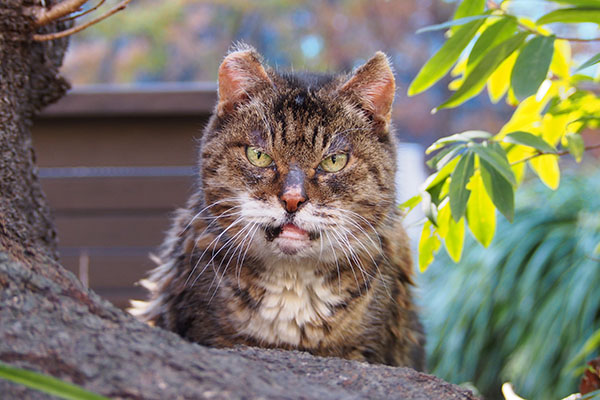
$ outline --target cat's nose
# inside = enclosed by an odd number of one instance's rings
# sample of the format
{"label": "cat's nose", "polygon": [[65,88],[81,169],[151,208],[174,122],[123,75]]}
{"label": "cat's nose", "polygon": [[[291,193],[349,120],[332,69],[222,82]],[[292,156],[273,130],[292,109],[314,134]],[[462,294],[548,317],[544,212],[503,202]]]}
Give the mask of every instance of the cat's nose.
{"label": "cat's nose", "polygon": [[304,187],[305,174],[298,166],[292,165],[284,180],[281,193],[279,197],[287,211],[291,213],[296,212],[302,203],[307,202],[307,198]]}
{"label": "cat's nose", "polygon": [[285,191],[280,198],[283,202],[286,210],[291,213],[296,212],[300,205],[306,201],[306,196],[299,190],[292,190],[294,189]]}

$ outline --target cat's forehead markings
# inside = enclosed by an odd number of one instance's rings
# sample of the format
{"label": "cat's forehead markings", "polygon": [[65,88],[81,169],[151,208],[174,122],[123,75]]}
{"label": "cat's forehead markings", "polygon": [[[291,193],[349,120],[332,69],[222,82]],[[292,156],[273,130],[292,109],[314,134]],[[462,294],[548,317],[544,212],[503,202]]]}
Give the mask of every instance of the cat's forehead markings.
{"label": "cat's forehead markings", "polygon": [[256,145],[256,146],[264,149],[267,145],[265,138],[263,136],[262,132],[258,130],[253,130],[249,132],[249,134],[250,140],[252,145]]}

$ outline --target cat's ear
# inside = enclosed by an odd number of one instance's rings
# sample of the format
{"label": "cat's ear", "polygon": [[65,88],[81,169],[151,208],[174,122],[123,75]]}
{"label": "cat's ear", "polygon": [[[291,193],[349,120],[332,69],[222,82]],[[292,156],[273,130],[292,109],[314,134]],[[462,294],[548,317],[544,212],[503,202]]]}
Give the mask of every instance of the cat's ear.
{"label": "cat's ear", "polygon": [[387,57],[383,52],[377,52],[367,63],[356,69],[348,81],[346,81],[340,89],[340,93],[351,93],[361,104],[362,108],[371,114],[374,120],[382,122],[386,124],[390,122],[391,118],[392,104],[394,99],[395,89],[395,81],[391,67]]}
{"label": "cat's ear", "polygon": [[256,92],[268,86],[272,86],[272,83],[261,63],[261,57],[252,47],[244,47],[228,54],[225,58],[220,66],[218,76],[218,98],[217,113],[220,116],[234,109],[236,105],[247,100]]}

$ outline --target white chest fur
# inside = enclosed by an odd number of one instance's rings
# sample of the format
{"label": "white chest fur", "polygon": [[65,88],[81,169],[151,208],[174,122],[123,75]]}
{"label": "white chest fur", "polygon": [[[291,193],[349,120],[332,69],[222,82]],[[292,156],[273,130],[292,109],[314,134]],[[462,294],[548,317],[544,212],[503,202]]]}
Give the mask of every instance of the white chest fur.
{"label": "white chest fur", "polygon": [[[245,313],[241,322],[241,331],[245,334],[270,344],[288,344],[292,345],[309,344],[316,344],[323,338],[324,334],[322,327],[332,314],[331,308],[343,301],[337,292],[337,284],[332,288],[324,282],[323,278],[315,275],[313,271],[305,265],[276,264],[268,268],[271,272],[262,280],[261,285],[265,291],[264,296],[257,310],[250,313]],[[310,343],[301,343],[303,339]],[[302,333],[304,330],[304,339]]]}

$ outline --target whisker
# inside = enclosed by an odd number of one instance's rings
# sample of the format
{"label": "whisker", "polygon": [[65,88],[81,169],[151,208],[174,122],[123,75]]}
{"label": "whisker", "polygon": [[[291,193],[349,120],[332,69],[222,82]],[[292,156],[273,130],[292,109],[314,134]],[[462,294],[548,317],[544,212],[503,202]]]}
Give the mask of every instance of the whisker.
{"label": "whisker", "polygon": [[[183,285],[187,285],[192,275],[193,275],[202,259],[205,253],[210,249],[214,243],[216,247],[216,242],[231,228],[239,223],[242,219],[242,217],[239,217],[235,220],[217,236],[212,240],[203,252],[199,257],[197,262]],[[207,268],[208,264],[207,263],[198,276],[199,278],[202,274]],[[194,283],[196,282],[198,278],[194,279]]]}
{"label": "whisker", "polygon": [[236,272],[238,284],[238,288],[241,288],[240,284],[241,272],[246,255],[249,249],[253,239],[255,235],[260,228],[260,225],[256,224],[247,242],[246,250],[245,250],[241,259],[240,261],[240,257],[238,254],[238,259],[236,265]]}
{"label": "whisker", "polygon": [[382,274],[378,264],[373,257],[371,253],[368,249],[354,234],[351,230],[345,227],[341,226],[339,227],[350,234],[362,248],[369,257],[375,267],[386,292],[390,298],[392,297],[385,279]]}
{"label": "whisker", "polygon": [[[220,270],[221,266],[225,260],[230,251],[234,248],[234,250],[225,266],[224,266],[222,274],[219,278],[212,295],[208,303],[210,303],[216,294],[226,273],[231,261],[240,247],[241,243],[234,246],[235,247],[229,246],[227,251],[223,256],[221,262],[220,262],[212,282],[207,291],[211,289],[213,285],[215,280],[219,275],[218,271]],[[242,235],[245,231],[250,229],[252,227],[249,225],[245,225],[242,229],[233,236],[224,246],[225,247],[229,243],[234,240],[238,237]]]}
{"label": "whisker", "polygon": [[[348,262],[348,264],[353,274],[359,293],[359,295],[362,295],[362,292],[353,266],[347,253],[347,252],[344,247],[340,242],[338,238],[334,235],[333,238],[338,244]],[[333,232],[334,231],[330,232],[333,233]]]}
{"label": "whisker", "polygon": [[[330,248],[333,250],[334,254],[334,258],[335,260],[338,277],[338,294],[341,295],[341,276],[340,269],[338,261],[338,258],[333,245],[329,236],[326,231],[322,231],[326,236],[326,237],[330,244]],[[358,286],[358,281],[357,284]]]}

